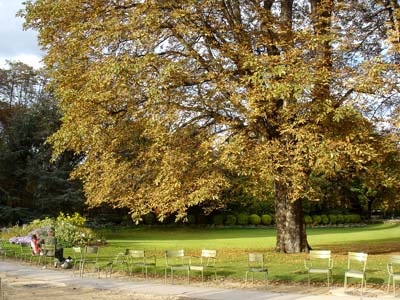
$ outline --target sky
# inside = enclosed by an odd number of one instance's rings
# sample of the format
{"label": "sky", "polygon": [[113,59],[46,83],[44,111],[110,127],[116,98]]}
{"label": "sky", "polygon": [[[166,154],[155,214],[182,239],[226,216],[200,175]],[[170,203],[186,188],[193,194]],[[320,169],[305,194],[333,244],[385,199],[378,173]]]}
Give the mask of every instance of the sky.
{"label": "sky", "polygon": [[31,30],[25,31],[22,28],[24,20],[21,18],[16,16],[17,11],[23,7],[22,2],[25,0],[0,0],[0,68],[6,68],[6,60],[23,62],[35,68],[38,68],[42,66],[40,61],[43,55],[43,53],[37,43],[37,36],[36,32]]}

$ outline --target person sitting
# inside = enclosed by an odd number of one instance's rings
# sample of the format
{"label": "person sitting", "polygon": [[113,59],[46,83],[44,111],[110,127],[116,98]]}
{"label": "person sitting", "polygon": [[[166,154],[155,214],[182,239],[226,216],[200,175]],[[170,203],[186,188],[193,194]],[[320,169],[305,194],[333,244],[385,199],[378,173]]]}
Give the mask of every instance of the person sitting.
{"label": "person sitting", "polygon": [[54,266],[56,267],[62,263],[65,259],[63,256],[63,248],[57,246],[57,240],[54,234],[54,229],[50,229],[48,232],[48,236],[45,238],[44,243],[48,245],[54,245],[55,249],[55,262]]}
{"label": "person sitting", "polygon": [[41,255],[41,249],[39,245],[39,240],[36,234],[33,234],[31,238],[30,244],[32,251],[32,255]]}

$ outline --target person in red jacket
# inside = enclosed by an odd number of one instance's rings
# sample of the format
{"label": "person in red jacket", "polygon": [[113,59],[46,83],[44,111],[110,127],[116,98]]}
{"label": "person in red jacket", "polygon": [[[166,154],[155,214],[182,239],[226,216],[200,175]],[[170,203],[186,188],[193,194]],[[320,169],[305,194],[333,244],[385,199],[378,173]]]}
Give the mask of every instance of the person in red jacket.
{"label": "person in red jacket", "polygon": [[41,249],[39,245],[39,240],[36,234],[33,234],[31,239],[30,246],[31,244],[32,254],[35,255],[40,255],[41,253]]}

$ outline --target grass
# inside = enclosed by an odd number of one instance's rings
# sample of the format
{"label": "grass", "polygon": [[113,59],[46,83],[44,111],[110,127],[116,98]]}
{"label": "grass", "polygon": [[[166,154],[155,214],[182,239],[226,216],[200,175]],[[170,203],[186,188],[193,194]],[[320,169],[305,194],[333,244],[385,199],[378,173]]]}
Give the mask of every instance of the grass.
{"label": "grass", "polygon": [[[264,252],[269,270],[269,277],[272,282],[278,283],[307,283],[307,275],[304,268],[304,259],[308,257],[306,253],[294,254],[275,253],[274,249],[276,241],[276,231],[272,228],[249,228],[243,229],[205,228],[178,227],[174,228],[147,227],[103,229],[99,233],[107,239],[108,245],[101,249],[101,256],[111,257],[127,248],[132,249],[145,249],[151,255],[157,255],[158,274],[163,275],[164,256],[164,250],[185,249],[186,255],[199,255],[201,249],[216,249],[218,253],[217,265],[218,269],[218,274],[228,280],[242,280],[246,271],[247,261],[246,253],[251,251]],[[400,233],[400,225],[384,224],[377,224],[364,227],[307,229],[308,240],[313,249],[328,249],[332,250],[334,262],[334,281],[336,285],[343,285],[343,276],[347,263],[347,251],[354,251],[365,252],[369,254],[367,268],[368,284],[374,284],[380,286],[387,281],[386,265],[390,255],[400,254],[400,244],[398,240]],[[315,281],[325,282],[323,276],[316,276]],[[70,255],[70,249],[65,249],[65,255]],[[259,278],[263,278],[261,273]]]}

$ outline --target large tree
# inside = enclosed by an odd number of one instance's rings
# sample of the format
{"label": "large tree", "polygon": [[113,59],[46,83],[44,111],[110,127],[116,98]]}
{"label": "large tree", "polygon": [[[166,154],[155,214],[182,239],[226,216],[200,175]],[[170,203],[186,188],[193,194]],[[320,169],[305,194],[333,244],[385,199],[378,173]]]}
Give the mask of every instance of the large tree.
{"label": "large tree", "polygon": [[[270,0],[188,0],[182,1],[148,0],[37,0],[27,2],[25,12],[26,26],[39,30],[39,42],[47,52],[44,61],[51,71],[53,82],[64,114],[62,128],[51,138],[58,154],[70,149],[87,157],[74,174],[83,179],[88,202],[95,206],[105,202],[129,208],[137,217],[153,210],[162,218],[173,213],[182,218],[189,207],[202,203],[212,208],[219,205],[220,194],[230,186],[229,175],[247,177],[254,193],[273,189],[275,194],[277,229],[277,250],[291,253],[309,250],[302,215],[302,199],[318,200],[319,194],[313,187],[313,179],[319,176],[332,177],[340,172],[351,169],[350,177],[366,170],[373,160],[378,163],[381,157],[376,130],[391,128],[391,114],[396,113],[399,86],[397,48],[399,30],[398,1]],[[395,135],[387,135],[383,141],[393,149]]]}

